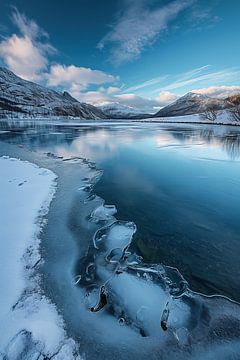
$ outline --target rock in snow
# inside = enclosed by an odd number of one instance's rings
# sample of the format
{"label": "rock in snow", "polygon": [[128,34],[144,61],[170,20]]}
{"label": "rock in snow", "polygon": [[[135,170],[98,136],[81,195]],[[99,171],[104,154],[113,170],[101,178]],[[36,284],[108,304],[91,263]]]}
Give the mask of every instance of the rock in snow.
{"label": "rock in snow", "polygon": [[0,309],[1,336],[0,349],[0,359],[15,360],[45,359],[51,357],[51,359],[80,359],[75,342],[67,337],[64,328],[64,323],[56,308],[41,291],[37,276],[34,272],[34,266],[40,260],[39,245],[39,234],[43,221],[43,217],[47,212],[55,191],[55,174],[30,163],[6,157],[0,157],[0,164],[1,173],[0,180],[0,226],[1,230],[0,249],[0,286],[1,290]]}

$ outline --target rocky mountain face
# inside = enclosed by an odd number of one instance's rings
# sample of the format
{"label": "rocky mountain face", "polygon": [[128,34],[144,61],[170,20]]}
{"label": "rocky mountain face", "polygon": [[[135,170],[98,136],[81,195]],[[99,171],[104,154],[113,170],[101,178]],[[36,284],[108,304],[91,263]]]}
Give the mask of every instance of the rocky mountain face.
{"label": "rocky mountain face", "polygon": [[154,115],[156,117],[164,117],[179,116],[195,114],[202,113],[209,110],[216,110],[216,111],[225,109],[231,107],[230,102],[226,99],[212,98],[208,96],[190,92],[183,96],[173,103],[163,108]]}
{"label": "rocky mountain face", "polygon": [[0,66],[0,114],[5,115],[3,114],[13,113],[32,116],[70,116],[85,119],[97,119],[106,118],[106,115],[98,108],[88,104],[81,103],[66,92],[63,93],[49,89],[29,81],[24,80],[16,75],[12,72]]}
{"label": "rocky mountain face", "polygon": [[226,100],[234,106],[240,106],[240,94],[234,94],[236,95],[229,96]]}
{"label": "rocky mountain face", "polygon": [[111,103],[104,105],[100,106],[99,109],[103,111],[105,113],[108,118],[115,119],[140,119],[147,118],[152,116],[152,114],[143,113],[138,110],[133,108],[129,106],[123,105],[119,103],[115,102],[116,103]]}

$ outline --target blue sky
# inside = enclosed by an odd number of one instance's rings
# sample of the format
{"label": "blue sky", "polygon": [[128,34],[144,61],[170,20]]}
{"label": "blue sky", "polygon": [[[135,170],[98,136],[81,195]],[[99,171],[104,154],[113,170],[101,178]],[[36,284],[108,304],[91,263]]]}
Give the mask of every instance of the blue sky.
{"label": "blue sky", "polygon": [[240,11],[240,0],[214,0],[210,1],[200,0],[94,0],[62,1],[52,0],[46,1],[16,0],[10,5],[9,0],[0,0],[0,63],[25,79],[31,80],[58,90],[66,90],[81,101],[99,105],[110,102],[117,102],[146,111],[153,111],[175,100],[186,92],[195,91],[212,96],[222,97],[240,91],[240,67],[239,63],[240,53],[239,43],[240,25],[239,17]]}

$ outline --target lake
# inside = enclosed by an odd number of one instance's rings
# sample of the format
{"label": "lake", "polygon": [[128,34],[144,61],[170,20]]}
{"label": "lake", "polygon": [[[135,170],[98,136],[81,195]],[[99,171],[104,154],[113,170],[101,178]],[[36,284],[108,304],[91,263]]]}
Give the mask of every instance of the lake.
{"label": "lake", "polygon": [[[59,172],[61,197],[56,199],[54,204],[55,212],[49,213],[49,222],[44,234],[46,263],[43,272],[48,280],[47,291],[53,292],[52,297],[61,304],[63,313],[67,313],[69,308],[75,309],[75,301],[61,299],[61,287],[56,298],[54,274],[57,268],[62,275],[60,257],[56,244],[62,236],[60,252],[64,252],[69,227],[76,237],[84,239],[75,250],[75,260],[74,271],[76,276],[80,271],[83,248],[87,249],[88,241],[98,228],[95,224],[80,224],[80,216],[85,219],[94,208],[92,202],[83,210],[79,206],[82,196],[74,195],[67,214],[69,198],[66,193],[72,194],[71,189],[77,189],[80,177],[77,164],[69,170],[64,163],[60,168],[59,159],[86,158],[95,163],[97,168],[104,171],[92,190],[109,205],[116,205],[117,211],[116,218],[121,221],[130,221],[136,224],[137,228],[130,246],[130,251],[142,257],[142,261],[147,264],[161,264],[178,269],[193,291],[207,295],[219,294],[240,302],[240,288],[239,284],[240,268],[239,264],[240,238],[240,128],[231,126],[168,124],[128,123],[123,122],[111,123],[60,124],[36,122],[1,122],[0,144],[10,144],[19,146],[30,150],[29,157],[33,162],[44,154],[50,160],[44,160],[42,165],[48,165],[47,161],[56,162],[54,171]],[[74,336],[83,336],[78,334],[75,310],[70,310],[69,321],[76,324],[70,330]],[[58,226],[64,216],[68,219],[68,230],[62,229],[61,234]],[[69,263],[73,263],[73,253],[69,253]],[[51,245],[46,243],[49,238],[53,239]],[[56,269],[50,272],[54,262]]]}
{"label": "lake", "polygon": [[240,250],[240,131],[237,127],[198,125],[178,125],[134,124],[130,125],[120,124],[114,125],[90,126],[41,126],[33,124],[22,131],[17,131],[0,135],[2,139],[11,143],[24,144],[37,151],[54,153],[58,156],[69,157],[84,156],[95,162],[99,168],[104,170],[102,178],[95,187],[95,192],[109,203],[116,205],[118,212],[117,218],[134,221],[138,228],[133,245],[146,262],[159,262],[176,267],[180,270],[194,290],[209,294],[220,293],[240,301],[240,292],[239,281],[240,271],[238,255]]}

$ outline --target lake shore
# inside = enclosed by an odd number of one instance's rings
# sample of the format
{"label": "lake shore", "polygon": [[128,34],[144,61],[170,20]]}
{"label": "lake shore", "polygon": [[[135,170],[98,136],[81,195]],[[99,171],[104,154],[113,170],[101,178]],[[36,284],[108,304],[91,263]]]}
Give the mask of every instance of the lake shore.
{"label": "lake shore", "polygon": [[0,254],[1,290],[5,297],[1,299],[0,316],[1,326],[5,327],[1,337],[1,346],[0,351],[2,355],[12,359],[24,353],[25,359],[30,359],[41,356],[50,357],[56,360],[59,356],[63,359],[76,359],[77,346],[73,340],[67,337],[64,327],[64,323],[55,306],[43,292],[40,286],[39,275],[36,269],[42,259],[40,252],[40,234],[45,223],[47,214],[56,189],[56,175],[51,171],[26,161],[22,161],[18,159],[2,156],[0,160],[0,166],[2,174],[0,181],[1,214],[0,221],[1,231]]}

